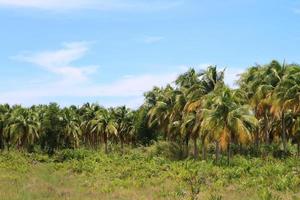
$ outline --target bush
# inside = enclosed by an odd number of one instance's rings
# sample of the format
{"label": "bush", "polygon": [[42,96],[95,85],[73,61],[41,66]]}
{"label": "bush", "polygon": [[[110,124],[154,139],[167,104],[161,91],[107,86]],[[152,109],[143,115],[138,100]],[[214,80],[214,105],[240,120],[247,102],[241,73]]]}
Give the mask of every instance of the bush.
{"label": "bush", "polygon": [[74,160],[72,163],[72,171],[76,173],[93,173],[97,167],[98,165],[95,161],[91,159],[86,159],[88,160],[78,160],[80,161]]}
{"label": "bush", "polygon": [[151,146],[147,148],[147,150],[148,156],[153,157],[163,157],[172,160],[178,160],[183,159],[183,152],[180,146],[176,143],[170,142],[161,141],[155,143]]}
{"label": "bush", "polygon": [[211,194],[209,198],[209,200],[222,200],[222,196],[217,194]]}
{"label": "bush", "polygon": [[288,151],[286,152],[282,150],[276,150],[278,151],[273,151],[273,156],[276,158],[282,158],[280,159],[290,157],[292,155],[291,152]]}
{"label": "bush", "polygon": [[18,152],[4,152],[6,153],[1,153],[0,160],[0,168],[3,169],[8,169],[23,173],[24,173],[28,172],[29,168],[30,160],[25,154]]}
{"label": "bush", "polygon": [[68,149],[60,151],[55,154],[55,160],[59,162],[62,162],[72,160],[82,160],[92,155],[93,153],[94,152],[84,149]]}
{"label": "bush", "polygon": [[278,196],[273,194],[272,193],[268,188],[263,188],[263,189],[259,191],[258,195],[260,200],[280,200],[282,199]]}

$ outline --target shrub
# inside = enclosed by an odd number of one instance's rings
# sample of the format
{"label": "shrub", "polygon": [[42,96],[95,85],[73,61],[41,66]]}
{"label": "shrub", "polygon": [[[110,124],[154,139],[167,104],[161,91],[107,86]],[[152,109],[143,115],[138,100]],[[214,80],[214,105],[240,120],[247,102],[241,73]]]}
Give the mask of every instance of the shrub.
{"label": "shrub", "polygon": [[187,162],[184,169],[181,174],[180,176],[181,176],[183,181],[186,185],[189,192],[190,199],[194,200],[198,199],[198,196],[200,192],[201,186],[206,184],[206,178],[204,174],[202,173],[201,172],[197,165],[193,162]]}
{"label": "shrub", "polygon": [[155,143],[151,146],[147,148],[147,150],[148,156],[153,157],[155,156],[162,157],[172,160],[179,160],[183,158],[183,152],[180,146],[176,143],[170,142],[161,141]]}
{"label": "shrub", "polygon": [[4,152],[6,153],[1,153],[0,160],[0,168],[7,169],[9,169],[23,173],[29,172],[28,171],[29,169],[30,159],[27,158],[25,154],[18,152]]}
{"label": "shrub", "polygon": [[276,150],[278,151],[273,151],[273,156],[276,158],[286,158],[291,156],[292,155],[291,152],[288,151],[286,152],[282,150]]}
{"label": "shrub", "polygon": [[208,200],[222,200],[222,196],[214,193],[212,194],[211,194]]}
{"label": "shrub", "polygon": [[282,199],[278,196],[273,194],[272,193],[268,188],[264,188],[260,190],[258,194],[260,200],[280,200]]}
{"label": "shrub", "polygon": [[95,170],[98,164],[93,160],[89,159],[85,160],[78,160],[80,161],[74,160],[72,163],[72,171],[76,172],[77,173],[93,173]]}
{"label": "shrub", "polygon": [[55,160],[59,162],[62,162],[72,160],[82,160],[86,158],[87,157],[91,156],[93,153],[94,152],[84,149],[67,149],[60,151],[55,154]]}

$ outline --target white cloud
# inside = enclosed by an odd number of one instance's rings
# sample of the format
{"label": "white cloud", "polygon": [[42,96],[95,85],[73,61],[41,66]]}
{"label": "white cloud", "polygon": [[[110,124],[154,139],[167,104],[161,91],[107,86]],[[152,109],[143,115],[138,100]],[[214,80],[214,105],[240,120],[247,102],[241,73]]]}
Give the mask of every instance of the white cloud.
{"label": "white cloud", "polygon": [[[155,86],[163,86],[174,81],[180,73],[185,72],[189,68],[185,68],[181,67],[175,67],[176,72],[172,73],[150,74],[145,74],[125,76],[119,80],[104,84],[87,84],[83,82],[80,83],[66,84],[59,82],[51,84],[43,84],[39,83],[37,86],[16,91],[6,92],[2,92],[0,98],[0,103],[21,104],[29,105],[43,103],[48,103],[60,97],[83,98],[87,99],[94,98],[110,97],[114,100],[101,102],[100,103],[106,106],[111,106],[126,105],[132,108],[137,108],[143,101],[143,93],[149,91]],[[225,81],[230,87],[234,87],[234,82],[238,79],[238,75],[244,70],[233,68],[228,68],[225,72]],[[200,69],[206,69],[205,65],[201,65]],[[67,105],[69,104],[65,102],[58,102]]]}
{"label": "white cloud", "polygon": [[[137,75],[119,80],[110,83],[104,84],[85,84],[84,82],[80,83],[66,84],[59,82],[52,84],[40,84],[37,86],[16,91],[6,92],[2,92],[0,98],[0,103],[21,104],[29,105],[39,103],[41,103],[42,99],[52,99],[58,97],[112,97],[117,98],[124,97],[128,97],[130,99],[120,104],[125,104],[131,107],[135,107],[140,105],[133,105],[134,103],[141,102],[142,97],[144,92],[151,90],[155,86],[163,86],[174,81],[178,74],[176,73],[167,73],[165,74],[147,74]],[[106,105],[114,105],[116,104],[106,103]]]}
{"label": "white cloud", "polygon": [[[41,81],[44,77],[38,77],[38,83],[26,85],[17,90],[1,91],[0,103],[20,104],[29,105],[42,103],[46,103],[60,99],[72,98],[75,99],[82,98],[87,99],[104,98],[113,98],[113,101],[99,102],[107,106],[122,104],[135,108],[142,103],[143,93],[150,90],[155,86],[163,86],[174,81],[180,73],[185,72],[189,67],[185,65],[174,66],[173,72],[141,74],[136,74],[124,75],[122,78],[103,84],[94,83],[92,79],[89,79],[89,75],[96,72],[96,67],[84,66],[74,66],[73,62],[84,57],[89,49],[89,43],[85,42],[73,42],[63,44],[61,49],[50,51],[44,51],[37,53],[22,54],[14,57],[17,60],[33,64],[50,73],[54,74],[58,77],[58,81],[54,82],[47,80]],[[233,87],[233,82],[237,79],[236,75],[242,72],[242,70],[231,68],[226,69],[225,79],[226,83]],[[200,65],[189,66],[198,69],[205,69],[211,64],[200,64]],[[67,102],[58,102],[67,105]],[[124,100],[124,102],[119,101]]]}
{"label": "white cloud", "polygon": [[103,95],[106,96],[137,96],[141,95],[145,92],[152,89],[155,86],[163,86],[174,81],[178,74],[176,73],[167,73],[165,74],[145,74],[134,76],[130,78],[128,78],[122,79],[110,84],[92,87],[83,91],[79,91],[81,96],[82,93],[86,93],[87,96]]}
{"label": "white cloud", "polygon": [[161,36],[146,36],[143,40],[143,42],[147,44],[151,44],[159,42],[165,38]]}
{"label": "white cloud", "polygon": [[[155,86],[163,86],[174,81],[178,74],[182,70],[176,68],[177,72],[171,73],[144,74],[134,75],[126,75],[118,80],[103,84],[94,83],[92,79],[89,78],[89,74],[96,73],[96,67],[86,66],[74,66],[74,62],[84,57],[89,49],[89,43],[85,42],[74,42],[70,43],[64,43],[60,49],[51,51],[41,51],[43,52],[21,54],[12,58],[15,60],[30,63],[56,76],[57,80],[53,82],[46,78],[43,82],[43,77],[38,77],[38,80],[30,80],[30,84],[20,85],[17,90],[1,91],[0,103],[20,104],[29,105],[49,102],[54,101],[58,98],[81,98],[110,97],[125,99],[124,105],[125,104],[132,107],[135,107],[139,105],[132,106],[141,101],[144,92],[151,90]],[[112,102],[106,102],[105,105],[116,105]]]}
{"label": "white cloud", "polygon": [[88,66],[76,67],[71,64],[81,58],[86,54],[89,49],[89,46],[87,42],[73,42],[71,43],[64,43],[62,48],[54,51],[45,51],[37,53],[23,54],[13,57],[13,59],[30,63],[38,66],[43,69],[61,76],[65,79],[65,81],[74,79],[78,81],[82,80],[86,80],[88,75],[96,71],[97,66]]}
{"label": "white cloud", "polygon": [[236,82],[239,78],[239,76],[237,75],[239,75],[245,71],[245,69],[241,68],[236,68],[232,67],[234,68],[227,68],[225,71],[225,80],[224,80],[226,84],[233,88],[236,88],[237,87]]}
{"label": "white cloud", "polygon": [[300,14],[300,8],[294,8],[293,11],[295,14]]}
{"label": "white cloud", "polygon": [[144,0],[0,0],[0,6],[5,7],[9,7],[30,8],[48,10],[60,10],[58,11],[65,10],[84,9],[107,10],[159,10],[171,8],[179,5],[184,1],[159,0],[148,1]]}

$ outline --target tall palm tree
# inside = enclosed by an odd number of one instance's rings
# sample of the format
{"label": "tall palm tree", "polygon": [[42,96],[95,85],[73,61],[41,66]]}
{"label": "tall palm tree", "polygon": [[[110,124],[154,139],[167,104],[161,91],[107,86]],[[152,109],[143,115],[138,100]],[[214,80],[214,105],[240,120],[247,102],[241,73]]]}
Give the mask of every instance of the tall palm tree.
{"label": "tall palm tree", "polygon": [[9,119],[8,125],[5,129],[6,134],[9,135],[10,139],[20,148],[21,147],[28,147],[33,144],[39,137],[40,136],[41,124],[38,117],[37,113],[34,112],[28,109],[20,108],[16,108],[12,113]]}
{"label": "tall palm tree", "polygon": [[227,149],[228,154],[228,163],[230,160],[230,146],[233,140],[237,140],[241,143],[245,143],[251,140],[252,136],[251,133],[253,129],[257,126],[257,121],[251,112],[249,107],[238,104],[232,92],[229,88],[225,87],[219,87],[215,92],[211,93],[207,99],[206,106],[208,107],[203,112],[203,118],[202,127],[203,131],[208,131],[212,134],[212,138],[216,141],[216,159],[218,162],[219,156],[219,143],[223,149]]}
{"label": "tall palm tree", "polygon": [[194,155],[196,158],[198,153],[197,142],[197,138],[199,137],[201,138],[202,154],[202,159],[206,160],[206,147],[207,131],[201,131],[200,127],[203,117],[202,112],[204,108],[204,101],[207,95],[208,95],[221,85],[224,85],[224,71],[218,71],[216,66],[209,66],[207,70],[204,70],[197,74],[198,78],[196,79],[192,75],[194,81],[192,86],[184,91],[187,98],[186,104],[183,112],[189,117],[186,118],[190,119],[190,124],[192,121],[193,125],[191,131],[194,144]]}
{"label": "tall palm tree", "polygon": [[[191,138],[193,140],[194,150],[194,158],[197,159],[198,157],[199,152],[197,142],[198,137],[199,137],[201,121],[200,116],[201,118],[201,116],[194,112],[195,113],[190,113],[186,114],[183,118],[183,121],[181,125],[181,135],[187,138]],[[188,146],[186,146],[186,153],[188,153]]]}
{"label": "tall palm tree", "polygon": [[202,87],[200,83],[200,77],[201,73],[197,72],[194,68],[190,68],[186,73],[179,75],[175,82],[178,88],[176,94],[176,102],[173,109],[172,118],[173,124],[180,126],[180,133],[182,140],[183,138],[185,156],[188,156],[189,152],[189,140],[193,134],[194,150],[194,157],[197,158],[198,156],[198,150],[197,143],[198,135],[193,132],[194,116],[194,112],[188,111],[186,107],[191,103],[192,99],[192,95],[198,92],[202,93]]}
{"label": "tall palm tree", "polygon": [[96,113],[99,111],[105,109],[97,104],[91,104],[87,103],[82,106],[79,111],[81,118],[81,127],[83,143],[87,146],[91,147],[96,148],[99,142],[99,137],[98,139],[97,135],[92,132],[92,126],[91,121],[96,117]]}
{"label": "tall palm tree", "polygon": [[3,105],[0,105],[0,148],[2,151],[5,147],[5,138],[4,131],[7,124],[8,120],[10,116],[10,106],[7,104]]}
{"label": "tall palm tree", "polygon": [[289,65],[285,66],[282,66],[282,68],[280,72],[283,73],[282,71],[284,70],[284,74],[283,74],[278,75],[278,80],[280,77],[280,81],[274,91],[273,96],[272,112],[280,119],[281,123],[281,129],[283,148],[286,153],[287,149],[287,144],[288,140],[286,131],[287,131],[286,123],[285,119],[287,110],[290,110],[294,112],[299,112],[300,110],[300,74],[300,67],[298,66]]}
{"label": "tall palm tree", "polygon": [[133,133],[132,134],[134,127],[134,121],[133,123],[134,117],[133,112],[125,106],[120,106],[122,107],[117,107],[117,108],[112,110],[115,120],[117,127],[116,127],[119,139],[121,144],[121,149],[123,153],[124,150],[124,143],[127,139],[131,137]]}
{"label": "tall palm tree", "polygon": [[79,118],[73,109],[69,108],[63,110],[63,119],[65,126],[63,132],[63,138],[64,142],[67,146],[70,145],[71,145],[72,148],[76,148],[79,146],[80,138],[80,137],[82,133],[80,125],[81,123]]}
{"label": "tall palm tree", "polygon": [[255,137],[255,143],[258,148],[259,140],[265,139],[264,140],[266,144],[270,144],[270,135],[275,133],[274,131],[272,134],[272,127],[277,123],[276,120],[280,118],[281,124],[282,140],[285,151],[286,151],[286,131],[284,127],[284,118],[285,112],[282,108],[283,108],[279,102],[277,97],[279,93],[278,92],[280,86],[290,67],[284,64],[282,65],[278,62],[274,60],[269,64],[262,66],[257,66],[249,68],[245,73],[241,74],[240,80],[238,82],[240,87],[240,91],[243,91],[249,103],[253,109],[256,117],[260,122],[261,126],[257,131]]}
{"label": "tall palm tree", "polygon": [[92,127],[91,131],[97,135],[101,137],[104,142],[105,146],[105,153],[108,153],[108,140],[111,135],[117,136],[118,132],[117,131],[117,125],[115,121],[111,112],[106,109],[104,109],[97,112],[95,117],[92,121],[91,119],[91,127]]}
{"label": "tall palm tree", "polygon": [[176,98],[173,87],[172,88],[169,84],[167,87],[162,89],[159,94],[156,101],[154,106],[149,110],[148,115],[149,119],[148,121],[149,127],[157,127],[163,134],[165,139],[169,139],[170,137],[169,126],[171,123],[171,119],[170,117],[174,107],[176,100]]}
{"label": "tall palm tree", "polygon": [[300,118],[298,115],[294,121],[294,123],[292,127],[293,139],[295,144],[296,143],[297,145],[297,153],[299,157],[300,155]]}

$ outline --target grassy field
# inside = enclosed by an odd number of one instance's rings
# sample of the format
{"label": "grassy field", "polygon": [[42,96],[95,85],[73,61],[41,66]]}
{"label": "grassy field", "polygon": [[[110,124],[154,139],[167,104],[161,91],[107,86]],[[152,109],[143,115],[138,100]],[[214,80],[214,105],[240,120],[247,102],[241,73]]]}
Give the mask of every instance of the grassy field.
{"label": "grassy field", "polygon": [[223,164],[216,165],[211,161],[197,161],[191,160],[173,161],[161,156],[153,154],[148,148],[132,150],[124,155],[113,153],[106,155],[100,152],[84,150],[67,150],[59,152],[51,157],[41,154],[32,154],[16,152],[1,152],[0,157],[0,199],[4,200],[27,199],[70,199],[74,200],[89,199],[187,199],[207,199],[211,200],[232,199],[262,199],[266,200],[281,199],[289,199],[293,200],[300,199],[300,158],[291,158],[280,160],[270,157],[264,159],[258,158],[247,158],[238,156],[234,157],[230,166]]}

